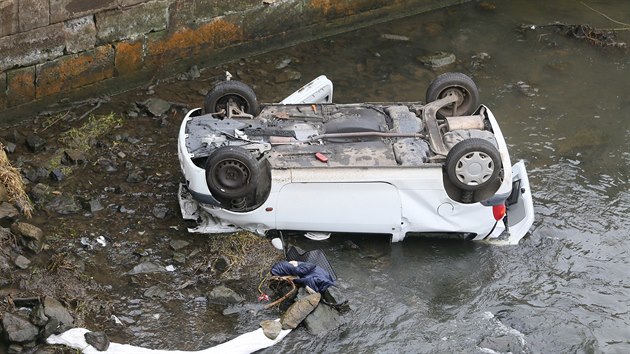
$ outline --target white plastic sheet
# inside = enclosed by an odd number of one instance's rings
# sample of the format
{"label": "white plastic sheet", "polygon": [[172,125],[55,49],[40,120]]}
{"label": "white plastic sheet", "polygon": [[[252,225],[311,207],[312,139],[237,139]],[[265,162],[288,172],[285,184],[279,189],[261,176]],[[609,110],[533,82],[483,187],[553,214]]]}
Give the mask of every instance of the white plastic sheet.
{"label": "white plastic sheet", "polygon": [[237,354],[245,354],[269,347],[281,341],[292,329],[282,330],[275,340],[271,340],[264,335],[262,328],[243,334],[227,342],[213,347],[198,351],[161,350],[144,348],[125,344],[111,343],[107,351],[99,351],[87,343],[83,335],[90,331],[84,328],[73,328],[59,335],[52,335],[47,339],[47,343],[52,344],[60,344],[80,350],[83,354],[222,354],[226,353]]}

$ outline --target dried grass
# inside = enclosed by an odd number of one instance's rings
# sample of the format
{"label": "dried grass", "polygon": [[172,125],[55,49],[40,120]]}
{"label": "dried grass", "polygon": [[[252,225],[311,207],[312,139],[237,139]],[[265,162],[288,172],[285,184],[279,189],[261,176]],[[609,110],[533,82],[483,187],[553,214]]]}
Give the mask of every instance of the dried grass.
{"label": "dried grass", "polygon": [[18,205],[22,213],[28,218],[32,217],[33,206],[26,192],[25,186],[19,170],[12,166],[4,150],[4,146],[0,142],[0,182],[4,185],[7,190],[9,201]]}

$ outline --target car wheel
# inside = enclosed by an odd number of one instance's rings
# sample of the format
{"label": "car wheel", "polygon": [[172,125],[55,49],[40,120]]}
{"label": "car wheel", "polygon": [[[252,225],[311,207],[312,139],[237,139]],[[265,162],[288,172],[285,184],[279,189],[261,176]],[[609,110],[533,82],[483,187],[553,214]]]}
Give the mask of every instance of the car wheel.
{"label": "car wheel", "polygon": [[255,157],[248,151],[240,147],[229,146],[225,147],[221,147],[212,152],[208,158],[206,164],[206,180],[210,191],[214,196],[222,198],[231,199],[241,198],[248,195],[256,189],[260,173],[258,163]]}
{"label": "car wheel", "polygon": [[453,104],[444,107],[437,112],[443,117],[450,116],[456,116],[469,115],[473,113],[479,105],[479,94],[477,86],[471,78],[462,73],[445,73],[440,75],[430,83],[426,93],[426,102],[428,103],[445,97],[452,94],[457,97],[457,101]]}
{"label": "car wheel", "polygon": [[206,96],[204,102],[204,112],[206,114],[219,112],[223,110],[226,111],[229,104],[232,103],[234,104],[245,113],[256,115],[258,114],[259,106],[256,95],[251,87],[244,83],[239,81],[230,80],[221,82],[214,87]]}
{"label": "car wheel", "polygon": [[496,147],[490,142],[484,139],[476,138],[470,138],[462,141],[453,146],[447,155],[446,162],[447,175],[450,181],[457,187],[466,191],[475,191],[494,182],[498,177],[501,169],[500,154]]}

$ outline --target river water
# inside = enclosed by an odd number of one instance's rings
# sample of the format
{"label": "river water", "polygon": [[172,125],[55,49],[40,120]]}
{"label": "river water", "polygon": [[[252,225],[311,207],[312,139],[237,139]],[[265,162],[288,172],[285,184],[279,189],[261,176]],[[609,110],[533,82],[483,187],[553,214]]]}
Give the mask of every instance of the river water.
{"label": "river water", "polygon": [[[352,237],[360,250],[343,248],[339,238],[318,243],[297,239],[291,240],[306,248],[320,247],[326,251],[338,275],[340,286],[351,300],[353,310],[343,317],[344,325],[337,331],[319,339],[299,330],[266,352],[444,353],[448,352],[487,353],[491,350],[530,353],[630,353],[630,234],[630,57],[625,49],[595,47],[584,40],[566,37],[547,28],[523,32],[516,29],[521,24],[590,24],[599,28],[622,28],[596,12],[593,8],[621,22],[630,23],[630,2],[606,0],[589,3],[593,10],[578,1],[520,1],[467,4],[400,20],[288,49],[274,55],[293,58],[291,65],[309,79],[323,72],[335,82],[335,102],[424,100],[424,91],[429,80],[439,72],[456,70],[472,75],[480,88],[482,101],[492,109],[506,137],[513,162],[521,158],[527,163],[537,217],[529,236],[514,247],[501,247],[457,241],[421,240],[408,239],[396,244],[370,237]],[[458,62],[432,72],[422,67],[416,57],[437,51],[455,53]],[[629,30],[618,32],[617,40],[630,40]],[[406,36],[408,41],[383,38],[383,34]],[[275,101],[271,87],[260,96]]]}

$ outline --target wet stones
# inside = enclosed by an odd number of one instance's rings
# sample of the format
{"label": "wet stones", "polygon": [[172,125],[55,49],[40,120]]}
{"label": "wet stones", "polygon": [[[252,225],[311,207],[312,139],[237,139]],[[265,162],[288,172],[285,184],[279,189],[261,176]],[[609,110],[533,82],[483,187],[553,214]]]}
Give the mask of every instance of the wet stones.
{"label": "wet stones", "polygon": [[13,220],[19,216],[19,212],[12,204],[5,202],[1,202],[0,205],[0,220]]}
{"label": "wet stones", "polygon": [[34,297],[30,298],[14,298],[15,306],[21,308],[15,312],[4,312],[2,320],[2,326],[0,326],[4,338],[8,339],[9,348],[9,352],[21,353],[27,348],[34,348],[38,343],[52,334],[65,330],[71,326],[74,322],[73,318],[60,302],[53,298],[47,296],[41,303],[39,297]]}
{"label": "wet stones", "polygon": [[265,320],[260,323],[260,325],[263,330],[263,332],[268,339],[274,340],[277,338],[280,333],[282,329],[282,325],[279,321],[271,320]]}
{"label": "wet stones", "polygon": [[416,57],[416,59],[425,65],[434,68],[438,68],[452,64],[456,61],[456,56],[452,53],[440,51],[433,54],[421,56]]}
{"label": "wet stones", "polygon": [[146,109],[146,111],[150,114],[155,117],[160,117],[171,109],[171,104],[163,99],[157,98],[150,98],[140,104]]}
{"label": "wet stones", "polygon": [[70,314],[60,302],[55,299],[51,297],[46,297],[43,302],[44,310],[45,315],[50,319],[56,320],[59,324],[65,327],[73,325],[74,320]]}
{"label": "wet stones", "polygon": [[321,297],[321,293],[314,293],[297,300],[292,304],[282,316],[280,321],[282,325],[282,329],[294,329],[316,308],[320,301]]}
{"label": "wet stones", "polygon": [[46,140],[39,136],[34,134],[31,134],[26,137],[26,143],[29,149],[33,152],[39,152],[44,150],[46,145]]}
{"label": "wet stones", "polygon": [[207,297],[209,303],[221,305],[226,305],[237,304],[243,302],[244,298],[233,290],[223,285],[219,285],[213,289],[209,292]]}
{"label": "wet stones", "polygon": [[27,319],[21,316],[11,313],[4,313],[2,320],[2,326],[10,342],[21,343],[34,342],[39,332],[38,327],[34,325]]}
{"label": "wet stones", "polygon": [[99,351],[105,351],[109,348],[110,342],[107,336],[104,332],[88,332],[84,334],[85,341]]}
{"label": "wet stones", "polygon": [[39,253],[42,249],[44,244],[44,236],[43,231],[39,228],[33,225],[27,223],[21,222],[17,222],[11,225],[11,230],[13,234],[19,237],[19,240],[22,245],[35,253]]}
{"label": "wet stones", "polygon": [[292,69],[288,68],[290,69],[286,69],[276,76],[274,80],[277,83],[282,83],[290,81],[296,81],[300,80],[302,75],[299,71]]}

